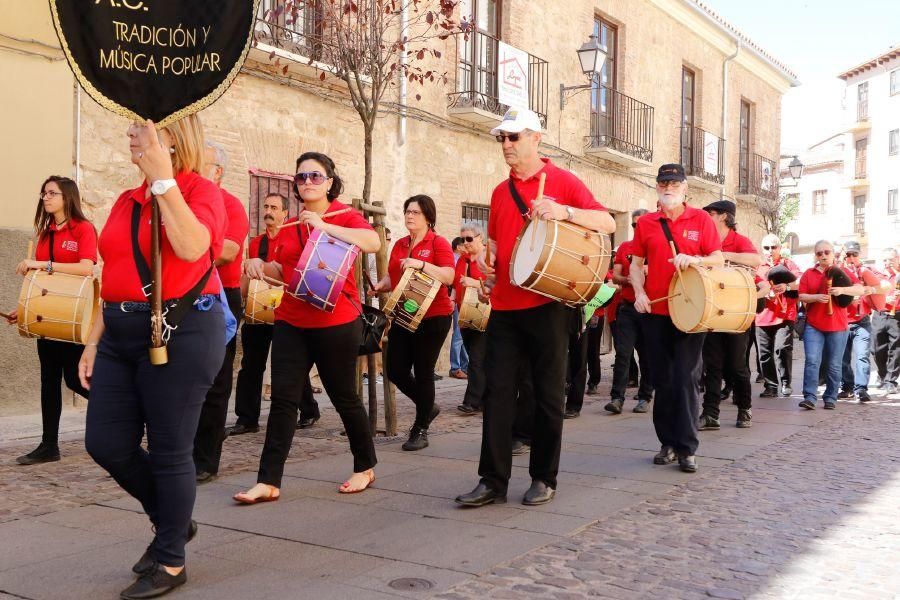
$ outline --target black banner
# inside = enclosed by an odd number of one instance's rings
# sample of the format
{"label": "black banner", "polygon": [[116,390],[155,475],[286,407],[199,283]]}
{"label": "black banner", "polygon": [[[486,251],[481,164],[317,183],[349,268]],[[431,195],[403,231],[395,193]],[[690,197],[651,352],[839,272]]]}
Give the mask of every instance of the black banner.
{"label": "black banner", "polygon": [[241,68],[251,44],[253,26],[259,0],[48,0],[57,34],[72,71],[85,91],[105,108],[133,119],[151,119],[160,127],[210,106],[225,92]]}

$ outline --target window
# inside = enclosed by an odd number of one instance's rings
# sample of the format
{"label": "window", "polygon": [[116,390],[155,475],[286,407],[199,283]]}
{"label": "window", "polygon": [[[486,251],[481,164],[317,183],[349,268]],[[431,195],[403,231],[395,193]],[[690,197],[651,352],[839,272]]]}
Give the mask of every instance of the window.
{"label": "window", "polygon": [[497,95],[497,62],[499,31],[500,0],[462,0],[459,14],[474,26],[465,41],[461,42],[457,81],[457,92],[475,92],[495,99]]}
{"label": "window", "polygon": [[864,121],[868,119],[868,82],[858,84],[858,93],[857,116],[857,121]]}
{"label": "window", "polygon": [[862,138],[864,139],[857,140],[855,144],[855,179],[862,179],[866,178],[867,172],[867,138]]}
{"label": "window", "polygon": [[488,206],[469,204],[462,204],[462,224],[476,224],[481,226],[485,234],[485,239],[487,236],[487,231],[490,209]]}
{"label": "window", "polygon": [[817,190],[813,192],[812,214],[824,214],[825,212],[827,190]]}
{"label": "window", "polygon": [[607,49],[607,58],[601,70],[600,78],[593,80],[591,94],[591,115],[592,135],[599,139],[603,139],[614,131],[616,115],[611,90],[617,90],[616,76],[618,31],[615,25],[599,17],[595,17],[593,29],[593,35],[597,36],[598,43]]}
{"label": "window", "polygon": [[900,93],[900,69],[896,69],[890,73],[890,95],[894,95]]}
{"label": "window", "polygon": [[693,137],[695,94],[695,73],[690,69],[683,67],[682,74],[681,107],[681,163],[689,168],[693,166]]}
{"label": "window", "polygon": [[897,155],[900,150],[900,129],[896,129],[889,132],[889,155]]}
{"label": "window", "polygon": [[896,215],[898,212],[898,189],[894,189],[888,190],[887,205],[887,215]]}
{"label": "window", "polygon": [[298,202],[295,197],[292,188],[293,177],[288,174],[278,174],[250,168],[250,183],[249,216],[251,232],[251,237],[258,235],[265,229],[265,224],[262,219],[262,206],[267,195],[271,193],[279,193],[289,198],[289,217],[298,215]]}
{"label": "window", "polygon": [[284,0],[261,0],[259,7],[255,29],[256,39],[260,41],[312,59],[321,58],[321,45],[324,29],[324,18],[321,5],[314,2],[305,2],[302,7],[297,6],[292,9],[286,9]]}
{"label": "window", "polygon": [[865,235],[865,217],[866,195],[861,195],[854,197],[854,233],[858,235]]}
{"label": "window", "polygon": [[751,107],[749,102],[742,100],[740,106],[740,127],[739,150],[739,190],[744,193],[748,193],[749,189],[750,161],[750,157]]}

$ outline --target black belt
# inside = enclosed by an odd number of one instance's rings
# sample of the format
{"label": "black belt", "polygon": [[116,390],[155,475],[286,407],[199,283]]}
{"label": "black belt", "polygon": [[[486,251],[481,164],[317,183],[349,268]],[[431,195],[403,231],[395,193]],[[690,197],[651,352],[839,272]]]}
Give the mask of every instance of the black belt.
{"label": "black belt", "polygon": [[[150,312],[151,307],[149,302],[126,301],[122,302],[104,302],[104,308],[109,308],[126,312]],[[214,294],[205,294],[199,296],[193,303],[193,307],[202,311],[207,311],[212,307],[218,296]],[[163,301],[162,306],[164,311],[169,310],[180,302],[180,298]]]}

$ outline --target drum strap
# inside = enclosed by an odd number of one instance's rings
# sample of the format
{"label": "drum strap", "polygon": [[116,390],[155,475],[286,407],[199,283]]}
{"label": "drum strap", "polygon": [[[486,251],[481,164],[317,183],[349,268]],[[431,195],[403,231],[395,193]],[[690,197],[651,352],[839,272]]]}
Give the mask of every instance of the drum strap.
{"label": "drum strap", "polygon": [[51,229],[48,230],[49,244],[49,259],[51,262],[55,262],[54,253],[54,237],[55,231]]}
{"label": "drum strap", "polygon": [[528,219],[529,210],[514,184],[512,178],[508,178],[508,184],[513,200],[514,200],[523,219],[527,221]]}
{"label": "drum strap", "polygon": [[264,232],[261,240],[259,246],[258,253],[258,257],[264,261],[264,262],[268,262],[269,242],[268,234]]}
{"label": "drum strap", "polygon": [[[164,320],[167,325],[172,329],[176,328],[191,308],[208,281],[214,268],[215,263],[211,247],[209,254],[211,262],[210,266],[195,286],[194,286],[168,310]],[[132,210],[131,236],[132,240],[132,248],[135,262],[144,292],[152,304],[152,299],[149,295],[152,291],[152,275],[150,267],[140,249],[138,236],[141,212],[141,204],[135,201]]]}
{"label": "drum strap", "polygon": [[667,241],[671,242],[675,247],[676,253],[679,253],[680,251],[675,240],[668,223],[668,219],[663,218],[659,220]]}

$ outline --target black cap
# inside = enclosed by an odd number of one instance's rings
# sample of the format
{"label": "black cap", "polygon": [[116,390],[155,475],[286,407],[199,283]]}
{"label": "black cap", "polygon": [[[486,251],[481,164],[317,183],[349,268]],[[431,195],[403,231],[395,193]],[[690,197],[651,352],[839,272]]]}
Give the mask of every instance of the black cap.
{"label": "black cap", "polygon": [[727,200],[718,200],[702,208],[705,212],[714,211],[721,214],[727,213],[736,216],[736,206],[734,202]]}
{"label": "black cap", "polygon": [[853,252],[858,254],[861,253],[861,247],[858,241],[850,240],[844,244],[844,252],[846,253]]}
{"label": "black cap", "polygon": [[659,167],[657,178],[656,177],[657,182],[670,181],[685,181],[686,179],[684,168],[681,164],[673,163],[665,164]]}

